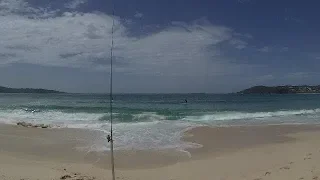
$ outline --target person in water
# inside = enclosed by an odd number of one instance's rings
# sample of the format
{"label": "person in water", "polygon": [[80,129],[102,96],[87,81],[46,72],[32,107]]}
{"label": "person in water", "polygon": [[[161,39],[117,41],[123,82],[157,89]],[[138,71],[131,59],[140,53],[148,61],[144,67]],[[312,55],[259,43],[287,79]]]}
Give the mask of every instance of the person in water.
{"label": "person in water", "polygon": [[185,103],[188,103],[187,99],[185,99]]}

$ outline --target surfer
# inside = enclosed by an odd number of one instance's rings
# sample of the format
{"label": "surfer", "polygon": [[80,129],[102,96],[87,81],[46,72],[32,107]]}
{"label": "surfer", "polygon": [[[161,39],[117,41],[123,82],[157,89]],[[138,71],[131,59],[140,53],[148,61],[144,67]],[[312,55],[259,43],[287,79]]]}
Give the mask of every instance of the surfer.
{"label": "surfer", "polygon": [[185,99],[185,103],[188,103],[187,99]]}

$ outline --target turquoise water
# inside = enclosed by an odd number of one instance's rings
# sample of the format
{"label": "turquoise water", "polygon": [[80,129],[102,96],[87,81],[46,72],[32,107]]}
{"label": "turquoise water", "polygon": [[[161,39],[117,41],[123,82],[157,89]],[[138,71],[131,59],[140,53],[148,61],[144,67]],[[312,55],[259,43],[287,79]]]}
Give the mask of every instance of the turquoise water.
{"label": "turquoise water", "polygon": [[[180,141],[181,134],[185,129],[197,126],[206,125],[217,126],[266,124],[297,123],[318,123],[320,115],[320,95],[316,94],[282,95],[248,95],[226,94],[222,95],[212,94],[145,94],[125,95],[114,95],[114,112],[116,144],[116,148],[121,149],[133,149],[185,148],[195,145],[185,143]],[[0,94],[0,121],[6,123],[15,123],[19,121],[25,121],[35,123],[43,123],[57,125],[61,127],[76,128],[84,128],[98,130],[108,133],[110,116],[109,109],[109,95],[77,94]],[[106,150],[108,147],[103,146],[104,137],[97,141],[96,150]],[[184,103],[186,98],[189,103]]]}

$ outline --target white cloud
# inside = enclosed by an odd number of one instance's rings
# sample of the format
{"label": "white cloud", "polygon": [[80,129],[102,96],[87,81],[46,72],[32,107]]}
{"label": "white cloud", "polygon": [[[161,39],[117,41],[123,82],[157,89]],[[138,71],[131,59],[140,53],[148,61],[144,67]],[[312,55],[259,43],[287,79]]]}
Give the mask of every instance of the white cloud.
{"label": "white cloud", "polygon": [[244,37],[251,39],[253,38],[253,36],[249,34],[243,34]]}
{"label": "white cloud", "polygon": [[136,18],[142,18],[144,15],[140,12],[136,12],[134,16]]}
{"label": "white cloud", "polygon": [[239,49],[243,49],[247,47],[248,43],[240,39],[232,39],[228,42],[236,48]]}
{"label": "white cloud", "polygon": [[266,52],[264,53],[269,52],[271,51],[271,48],[267,46],[264,47],[257,50],[261,52]]}
{"label": "white cloud", "polygon": [[285,17],[284,20],[287,21],[292,21],[296,23],[302,24],[305,22],[301,19],[292,17]]}
{"label": "white cloud", "polygon": [[15,13],[19,12],[24,11],[28,12],[33,11],[33,8],[29,7],[27,2],[26,2],[22,0],[1,0],[0,3],[0,9],[1,15],[5,15],[9,13]]}
{"label": "white cloud", "polygon": [[[25,1],[20,0],[10,1],[6,0],[5,3],[0,4],[2,16],[0,16],[0,65],[15,63],[26,63],[50,66],[72,67],[77,68],[84,68],[92,70],[107,70],[109,65],[110,45],[111,39],[112,17],[101,13],[88,13],[66,12],[62,15],[48,18],[43,18],[44,11],[30,7]],[[114,35],[115,43],[115,63],[116,71],[120,71],[124,73],[147,74],[170,76],[200,76],[205,73],[215,74],[232,73],[242,72],[248,65],[242,65],[234,64],[219,56],[219,50],[214,46],[220,43],[230,41],[240,49],[244,48],[247,44],[243,41],[234,38],[232,29],[221,26],[216,26],[204,19],[197,20],[191,23],[174,23],[172,26],[155,33],[139,38],[128,36],[128,31],[127,27],[123,25],[119,19],[115,19],[116,26]],[[42,18],[30,18],[20,13],[23,9]],[[86,1],[73,1],[74,3],[72,7],[76,7]],[[210,70],[204,73],[204,69]]]}
{"label": "white cloud", "polygon": [[294,14],[295,14],[293,10],[294,9],[289,8],[285,8],[285,15],[284,20],[287,21],[291,21],[296,23],[303,24],[304,22],[304,20],[300,18],[295,16]]}
{"label": "white cloud", "polygon": [[253,39],[253,36],[252,35],[247,33],[243,34],[239,33],[234,33],[234,35],[245,38],[249,39]]}
{"label": "white cloud", "polygon": [[49,10],[46,8],[35,8],[30,6],[29,3],[24,0],[1,0],[0,3],[0,16],[6,16],[10,15],[14,16],[15,15],[27,17],[32,18],[46,18],[53,17],[56,13],[58,11]]}
{"label": "white cloud", "polygon": [[71,1],[64,6],[70,9],[75,9],[79,7],[81,5],[87,3],[87,0],[75,0]]}

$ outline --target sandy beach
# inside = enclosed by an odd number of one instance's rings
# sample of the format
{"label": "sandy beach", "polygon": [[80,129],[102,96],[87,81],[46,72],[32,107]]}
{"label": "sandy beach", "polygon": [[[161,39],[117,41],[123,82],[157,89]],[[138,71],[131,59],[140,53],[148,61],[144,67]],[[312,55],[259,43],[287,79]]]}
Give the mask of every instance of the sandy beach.
{"label": "sandy beach", "polygon": [[[204,147],[197,149],[188,149],[192,157],[186,153],[176,152],[172,150],[155,152],[149,151],[128,151],[116,152],[116,169],[117,179],[132,180],[178,180],[211,179],[228,180],[250,179],[254,180],[263,179],[291,179],[317,179],[320,174],[320,167],[318,163],[320,159],[320,126],[312,125],[275,125],[270,126],[224,127],[202,127],[193,129],[187,132],[184,140],[202,145]],[[84,147],[100,133],[78,129],[40,129],[6,125],[0,125],[0,180],[49,180],[68,179],[72,180],[111,179],[109,165],[110,160],[108,154],[87,151]]]}

